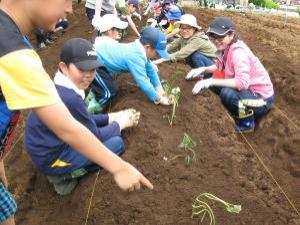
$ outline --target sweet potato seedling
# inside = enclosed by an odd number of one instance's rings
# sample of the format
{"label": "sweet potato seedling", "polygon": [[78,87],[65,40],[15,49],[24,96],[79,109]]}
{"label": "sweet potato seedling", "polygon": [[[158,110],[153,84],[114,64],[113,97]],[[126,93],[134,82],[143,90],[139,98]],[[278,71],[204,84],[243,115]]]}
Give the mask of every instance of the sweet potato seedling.
{"label": "sweet potato seedling", "polygon": [[205,198],[209,200],[215,201],[221,203],[229,213],[233,214],[234,213],[238,214],[241,210],[241,205],[235,205],[228,203],[221,199],[209,193],[203,193],[196,197],[196,198],[193,205],[192,206],[192,218],[196,218],[202,215],[200,222],[202,224],[207,214],[209,217],[210,222],[209,225],[215,225],[216,221],[214,213],[212,209],[205,200]]}
{"label": "sweet potato seedling", "polygon": [[178,147],[181,152],[180,154],[176,155],[172,158],[169,160],[173,160],[177,158],[183,158],[187,166],[188,164],[189,166],[190,162],[196,162],[197,160],[194,148],[197,146],[197,143],[191,139],[189,135],[186,133],[184,133],[183,139],[179,146]]}
{"label": "sweet potato seedling", "polygon": [[170,84],[165,81],[163,82],[162,83],[163,87],[167,95],[171,96],[172,99],[173,97],[173,102],[171,114],[169,115],[164,115],[164,118],[167,118],[170,125],[171,127],[173,124],[174,120],[176,116],[176,109],[177,109],[180,96],[180,89],[179,87],[173,88]]}

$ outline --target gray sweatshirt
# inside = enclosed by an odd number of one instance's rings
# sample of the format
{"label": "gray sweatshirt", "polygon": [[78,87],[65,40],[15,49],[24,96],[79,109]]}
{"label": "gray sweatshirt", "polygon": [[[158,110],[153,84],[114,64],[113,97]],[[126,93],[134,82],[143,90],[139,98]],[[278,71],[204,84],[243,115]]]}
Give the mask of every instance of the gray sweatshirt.
{"label": "gray sweatshirt", "polygon": [[[115,8],[115,0],[102,0],[102,5],[101,10],[103,10],[113,13]],[[95,6],[96,0],[86,0],[85,8],[86,6],[86,8],[95,9]]]}
{"label": "gray sweatshirt", "polygon": [[167,51],[170,52],[177,50],[177,51],[171,54],[170,55],[170,60],[173,61],[177,61],[185,59],[192,54],[197,51],[202,54],[210,58],[216,58],[216,50],[215,46],[211,43],[207,35],[206,36],[204,32],[195,32],[189,39],[185,39],[181,37],[171,43],[167,46]]}

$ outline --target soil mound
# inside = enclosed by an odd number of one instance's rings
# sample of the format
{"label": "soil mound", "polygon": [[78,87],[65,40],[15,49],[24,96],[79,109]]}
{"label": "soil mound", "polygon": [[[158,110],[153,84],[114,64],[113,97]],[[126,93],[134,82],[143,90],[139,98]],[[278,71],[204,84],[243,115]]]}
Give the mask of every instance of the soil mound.
{"label": "soil mound", "polygon": [[[245,224],[285,225],[300,224],[300,219],[265,170],[241,135],[235,132],[233,123],[216,96],[208,91],[198,96],[192,96],[191,92],[194,82],[184,81],[184,75],[190,68],[180,63],[175,64],[165,63],[159,66],[160,77],[181,88],[182,92],[173,126],[169,125],[165,116],[171,113],[170,107],[157,106],[150,102],[135,84],[130,74],[121,74],[117,79],[121,92],[108,108],[113,111],[133,107],[142,112],[140,123],[137,127],[125,131],[124,136],[127,149],[123,157],[143,172],[155,185],[154,191],[144,190],[133,193],[124,193],[119,190],[108,173],[102,170],[97,180],[87,224],[104,224],[168,225],[180,224],[184,225],[199,224],[199,219],[191,219],[191,206],[195,197],[204,192],[210,192],[229,202],[242,205],[242,212],[237,215],[228,215],[222,207],[212,203],[218,223],[224,225]],[[275,106],[268,116],[261,121],[256,132],[245,136],[298,209],[300,208],[300,116],[300,59],[300,20],[290,19],[284,27],[284,18],[261,15],[248,15],[242,16],[236,13],[202,9],[185,9],[190,13],[196,15],[201,26],[206,30],[210,21],[218,16],[226,14],[236,22],[242,38],[262,61],[270,73],[275,86],[276,97]],[[57,196],[45,177],[35,170],[23,149],[22,141],[15,139],[15,145],[6,162],[10,188],[16,197],[19,207],[16,216],[17,224],[77,225],[85,223],[90,197],[97,174],[92,174],[82,179],[79,185],[71,195],[64,197]],[[79,4],[71,18],[71,26],[67,32],[59,38],[55,44],[39,53],[49,74],[54,74],[56,70],[61,46],[67,40],[72,37],[90,38],[92,29],[84,13],[84,4]],[[167,160],[180,153],[178,146],[182,140],[184,131],[198,144],[195,149],[197,162],[187,166],[183,159]],[[135,39],[130,33],[128,40]],[[21,128],[18,136],[22,138]]]}

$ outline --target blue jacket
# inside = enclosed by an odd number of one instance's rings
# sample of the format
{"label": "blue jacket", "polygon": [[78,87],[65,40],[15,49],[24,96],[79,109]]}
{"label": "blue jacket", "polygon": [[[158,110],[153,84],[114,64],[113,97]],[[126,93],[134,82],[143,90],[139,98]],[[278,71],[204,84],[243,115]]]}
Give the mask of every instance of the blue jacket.
{"label": "blue jacket", "polygon": [[110,73],[129,72],[132,74],[137,84],[148,97],[153,101],[157,100],[159,97],[154,88],[161,86],[160,80],[158,75],[154,67],[152,62],[146,58],[146,54],[143,51],[143,47],[138,39],[134,42],[128,43],[127,44],[121,43],[112,43],[98,42],[94,45],[96,50],[98,59],[102,65],[104,65]]}
{"label": "blue jacket", "polygon": [[[37,116],[34,112],[31,112],[27,120],[25,130],[25,146],[26,150],[30,156],[35,166],[43,171],[44,166],[51,164],[52,162],[56,160],[66,146],[67,144],[57,137]],[[111,128],[108,132],[106,128],[104,130],[99,126],[104,126],[108,124],[108,115],[103,115],[99,114],[97,115],[89,114],[87,111],[87,107],[82,97],[73,90],[62,86],[56,85],[57,90],[60,97],[74,118],[89,129],[100,141],[104,141],[111,137],[112,135],[116,136],[120,136],[120,129],[119,125],[115,122],[111,123]]]}

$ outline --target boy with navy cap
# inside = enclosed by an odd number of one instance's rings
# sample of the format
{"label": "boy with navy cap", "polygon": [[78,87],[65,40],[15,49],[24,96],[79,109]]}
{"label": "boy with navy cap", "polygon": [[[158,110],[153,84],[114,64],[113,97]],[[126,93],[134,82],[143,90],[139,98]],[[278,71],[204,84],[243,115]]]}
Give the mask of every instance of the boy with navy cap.
{"label": "boy with navy cap", "polygon": [[141,38],[133,42],[125,44],[123,43],[103,43],[99,42],[95,44],[95,46],[99,62],[108,70],[110,74],[129,71],[133,76],[137,84],[148,97],[152,101],[157,104],[171,105],[173,102],[169,95],[168,97],[162,87],[156,68],[151,60],[157,56],[164,58],[168,58],[169,56],[166,50],[166,45],[167,43],[166,38],[163,32],[156,28],[148,27],[143,30],[141,34]]}
{"label": "boy with navy cap", "polygon": [[[84,101],[85,95],[84,90],[88,88],[95,76],[97,68],[102,65],[97,61],[96,53],[91,42],[80,38],[75,38],[66,42],[62,49],[60,57],[59,69],[54,78],[54,82],[59,95],[61,99],[75,119],[90,130],[107,148],[117,155],[123,154],[125,146],[121,136],[121,130],[138,124],[140,113],[132,109],[125,110],[115,113],[92,115],[87,112],[87,107]],[[100,168],[85,157],[76,152],[72,147],[59,138],[39,119],[35,113],[30,113],[26,124],[25,133],[25,147],[34,164],[43,174],[47,175],[50,182],[54,184],[56,192],[63,195],[70,193],[75,187],[77,183],[77,177],[83,175],[92,170]],[[43,142],[38,141],[43,139]]]}
{"label": "boy with navy cap", "polygon": [[[8,151],[16,127],[19,115],[19,110],[28,109],[32,109],[45,124],[59,137],[81,154],[101,166],[112,174],[117,185],[123,190],[138,190],[142,184],[152,189],[153,185],[136,169],[131,165],[112,153],[84,126],[74,119],[60,99],[54,86],[49,76],[44,69],[40,58],[32,48],[28,40],[23,35],[29,34],[33,29],[38,28],[49,30],[53,30],[58,20],[66,13],[71,11],[72,7],[72,0],[67,0],[45,1],[41,0],[32,2],[25,0],[1,0],[0,5],[0,69],[1,73],[0,80],[0,118],[3,119],[3,112],[9,114],[5,124],[0,123],[0,197],[1,201],[0,208],[0,223],[10,225],[14,224],[14,214],[16,210],[15,202],[12,196],[7,189],[7,180],[5,174],[3,158],[3,150]],[[42,11],[39,9],[48,9]]]}

